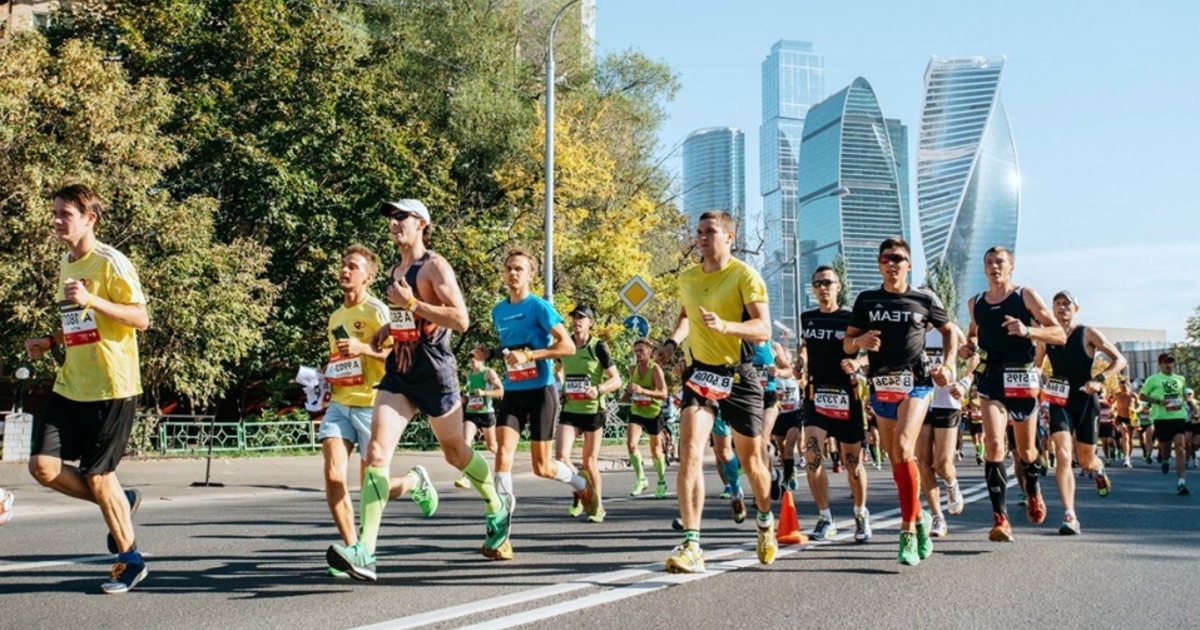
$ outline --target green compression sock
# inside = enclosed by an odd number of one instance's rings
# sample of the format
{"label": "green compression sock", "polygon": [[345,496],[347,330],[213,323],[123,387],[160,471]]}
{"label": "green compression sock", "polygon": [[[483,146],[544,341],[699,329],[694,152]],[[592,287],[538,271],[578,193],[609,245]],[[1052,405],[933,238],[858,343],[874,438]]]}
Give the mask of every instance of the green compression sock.
{"label": "green compression sock", "polygon": [[481,455],[476,451],[469,463],[462,471],[485,502],[486,514],[495,514],[501,510],[502,503],[496,491],[490,469]]}
{"label": "green compression sock", "polygon": [[636,475],[636,478],[640,481],[645,480],[643,461],[639,451],[635,450],[630,455],[631,463]]}
{"label": "green compression sock", "polygon": [[659,482],[665,481],[665,471],[666,463],[664,457],[657,457],[653,459],[654,466]]}
{"label": "green compression sock", "polygon": [[360,503],[361,518],[359,537],[360,541],[369,554],[374,554],[384,508],[387,504],[390,491],[389,469],[384,467],[368,467],[363,480]]}

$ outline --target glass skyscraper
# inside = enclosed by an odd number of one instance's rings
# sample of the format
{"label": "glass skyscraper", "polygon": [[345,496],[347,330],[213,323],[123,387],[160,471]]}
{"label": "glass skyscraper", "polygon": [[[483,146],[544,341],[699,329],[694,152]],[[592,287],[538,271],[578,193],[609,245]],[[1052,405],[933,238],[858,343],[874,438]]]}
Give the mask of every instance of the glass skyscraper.
{"label": "glass skyscraper", "polygon": [[738,232],[735,244],[735,254],[747,246],[747,234],[753,227],[747,225],[745,207],[745,176],[744,135],[742,131],[729,127],[716,127],[697,130],[691,133],[683,144],[683,165],[682,198],[683,210],[688,218],[690,228],[694,231],[699,216],[707,210],[721,210],[729,213],[738,221]]}
{"label": "glass skyscraper", "polygon": [[[799,216],[801,260],[801,288],[806,309],[815,305],[806,281],[819,265],[829,265],[840,252],[848,266],[843,282],[848,282],[854,296],[865,289],[878,286],[881,282],[877,263],[879,243],[887,237],[905,234],[903,190],[896,158],[905,149],[894,147],[890,133],[898,123],[884,119],[872,86],[860,76],[852,84],[812,107],[806,121],[801,148],[799,188]],[[830,196],[843,186],[851,192],[843,197]]]}
{"label": "glass skyscraper", "polygon": [[984,252],[996,244],[1015,251],[1020,209],[1019,170],[1014,141],[999,93],[1005,58],[934,59],[930,61],[925,77],[925,92],[917,160],[917,195],[920,226],[927,262],[942,259],[949,263],[958,296],[958,321],[968,322],[967,301],[988,288],[982,267]]}
{"label": "glass skyscraper", "polygon": [[824,98],[823,56],[814,52],[811,42],[781,40],[772,46],[769,54],[762,64],[762,94],[763,118],[760,130],[760,146],[761,192],[763,196],[763,218],[764,254],[761,272],[766,283],[773,317],[792,330],[797,330],[794,313],[797,297],[793,290],[794,282],[792,261],[796,255],[796,242],[799,163],[801,154],[801,141],[810,107]]}

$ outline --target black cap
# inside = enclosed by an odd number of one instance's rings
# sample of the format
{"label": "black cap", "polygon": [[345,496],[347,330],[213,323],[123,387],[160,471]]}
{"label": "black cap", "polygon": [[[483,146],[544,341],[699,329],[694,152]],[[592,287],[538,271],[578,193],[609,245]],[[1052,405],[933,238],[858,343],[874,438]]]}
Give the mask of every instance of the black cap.
{"label": "black cap", "polygon": [[568,314],[572,317],[585,317],[594,321],[596,321],[591,307],[583,305],[578,305]]}
{"label": "black cap", "polygon": [[1164,352],[1159,355],[1157,361],[1159,363],[1175,362],[1175,358],[1169,353]]}

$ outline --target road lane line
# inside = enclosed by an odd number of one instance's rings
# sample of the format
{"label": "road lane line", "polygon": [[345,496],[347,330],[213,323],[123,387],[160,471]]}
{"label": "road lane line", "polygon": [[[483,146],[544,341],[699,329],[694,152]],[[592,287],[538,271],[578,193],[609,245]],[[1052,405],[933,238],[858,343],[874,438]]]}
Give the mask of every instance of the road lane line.
{"label": "road lane line", "polygon": [[77,564],[84,564],[115,560],[117,556],[110,554],[105,555],[87,556],[60,560],[37,562],[18,564],[4,564],[0,565],[0,573],[5,572],[14,572],[54,567]]}

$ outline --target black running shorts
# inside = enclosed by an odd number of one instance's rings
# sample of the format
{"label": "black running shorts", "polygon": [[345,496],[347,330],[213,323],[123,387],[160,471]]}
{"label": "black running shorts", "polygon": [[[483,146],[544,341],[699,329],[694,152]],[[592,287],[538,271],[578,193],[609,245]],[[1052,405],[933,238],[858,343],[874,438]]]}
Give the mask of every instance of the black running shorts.
{"label": "black running shorts", "polygon": [[86,475],[106,474],[115,471],[123,457],[135,419],[137,397],[85,402],[71,400],[53,392],[45,412],[34,419],[31,455],[51,456],[66,461],[78,460],[80,473]]}
{"label": "black running shorts", "polygon": [[540,388],[528,390],[516,390],[506,389],[503,397],[499,403],[496,414],[498,427],[508,427],[520,433],[523,427],[528,426],[531,441],[549,441],[553,439],[554,423],[559,414],[559,400],[557,392],[553,384]]}

